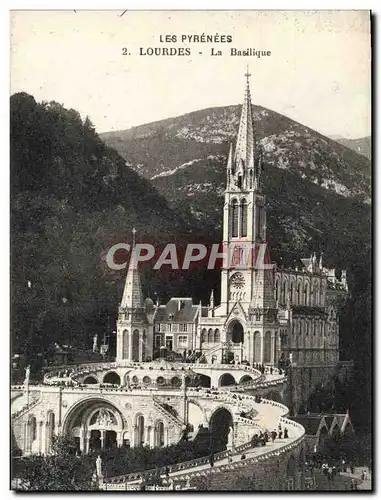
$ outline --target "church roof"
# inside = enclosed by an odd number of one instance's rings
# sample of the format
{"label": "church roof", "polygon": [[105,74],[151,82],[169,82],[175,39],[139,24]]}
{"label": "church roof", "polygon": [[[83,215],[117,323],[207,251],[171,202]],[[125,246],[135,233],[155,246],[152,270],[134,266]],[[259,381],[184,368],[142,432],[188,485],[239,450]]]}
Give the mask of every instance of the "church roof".
{"label": "church roof", "polygon": [[135,261],[134,256],[134,249],[133,247],[130,260],[127,274],[125,284],[122,300],[120,305],[121,307],[136,308],[140,308],[144,307],[143,297],[141,283],[138,265]]}
{"label": "church roof", "polygon": [[198,311],[199,307],[198,305],[193,305],[193,302],[191,298],[171,298],[167,304],[159,306],[155,317],[155,321],[158,322],[162,321],[163,322],[169,321],[180,322],[194,322],[195,317]]}
{"label": "church roof", "polygon": [[291,417],[291,419],[302,425],[305,429],[307,435],[316,435],[323,417],[320,415],[296,415],[298,416]]}

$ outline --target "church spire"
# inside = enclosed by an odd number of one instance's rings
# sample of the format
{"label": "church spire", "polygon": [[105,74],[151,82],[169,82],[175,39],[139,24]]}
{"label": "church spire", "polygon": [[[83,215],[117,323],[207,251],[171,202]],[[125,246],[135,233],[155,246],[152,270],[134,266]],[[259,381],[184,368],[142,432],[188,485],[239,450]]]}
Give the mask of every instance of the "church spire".
{"label": "church spire", "polygon": [[254,132],[251,99],[249,77],[251,76],[247,67],[245,75],[246,79],[246,86],[244,100],[241,113],[240,122],[235,153],[235,163],[236,169],[243,168],[246,172],[250,169],[254,169],[254,149],[255,145],[254,140]]}
{"label": "church spire", "polygon": [[134,308],[144,307],[142,290],[140,276],[136,259],[135,238],[136,230],[134,227],[132,231],[133,235],[133,240],[130,260],[127,274],[125,284],[123,295],[121,303],[121,307],[125,308],[129,308],[136,309]]}

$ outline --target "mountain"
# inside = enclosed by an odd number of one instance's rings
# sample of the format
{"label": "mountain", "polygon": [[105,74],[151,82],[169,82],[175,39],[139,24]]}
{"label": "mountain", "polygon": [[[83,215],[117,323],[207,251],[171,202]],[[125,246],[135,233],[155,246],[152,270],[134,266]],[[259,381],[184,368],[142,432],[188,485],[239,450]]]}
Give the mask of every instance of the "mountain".
{"label": "mountain", "polygon": [[334,140],[338,142],[348,148],[362,155],[371,160],[372,147],[371,144],[371,137],[369,136],[361,138],[353,139],[349,139],[338,136],[339,137],[330,137]]}
{"label": "mountain", "polygon": [[[355,251],[348,257],[348,247],[369,245],[370,223],[370,164],[367,159],[342,145],[284,116],[259,106],[253,106],[256,135],[264,153],[265,170],[264,175],[264,190],[267,196],[268,210],[268,239],[274,255],[288,261],[300,258],[302,253],[322,250],[332,265],[349,265],[354,260]],[[189,210],[189,215],[197,218],[207,233],[218,241],[221,235],[223,196],[226,176],[225,169],[229,142],[235,140],[239,122],[240,105],[203,110],[122,131],[100,134],[107,144],[115,148],[125,159],[127,165],[149,179],[175,210]]]}

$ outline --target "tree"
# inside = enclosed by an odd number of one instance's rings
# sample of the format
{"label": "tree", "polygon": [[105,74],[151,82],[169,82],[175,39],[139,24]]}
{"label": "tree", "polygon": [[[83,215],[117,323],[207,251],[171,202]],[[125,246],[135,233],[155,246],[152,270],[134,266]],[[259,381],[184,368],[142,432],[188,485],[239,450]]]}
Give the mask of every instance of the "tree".
{"label": "tree", "polygon": [[33,455],[22,458],[14,469],[14,476],[18,478],[25,484],[28,491],[85,491],[90,490],[92,474],[95,469],[95,459],[92,457],[80,457],[75,454],[75,443],[71,439],[64,437],[59,437],[54,440],[52,447],[52,453],[46,456],[38,455]]}

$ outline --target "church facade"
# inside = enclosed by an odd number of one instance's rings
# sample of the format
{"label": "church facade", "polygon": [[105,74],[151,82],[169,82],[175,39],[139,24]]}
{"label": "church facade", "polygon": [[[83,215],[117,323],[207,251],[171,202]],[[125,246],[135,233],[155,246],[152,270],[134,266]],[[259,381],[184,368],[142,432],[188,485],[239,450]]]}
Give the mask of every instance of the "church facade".
{"label": "church facade", "polygon": [[236,362],[258,363],[278,366],[282,361],[298,367],[334,365],[339,359],[339,335],[338,308],[348,291],[345,270],[337,279],[335,270],[323,268],[322,256],[312,255],[308,258],[301,258],[299,266],[294,269],[282,269],[272,262],[266,242],[266,199],[262,187],[262,157],[260,148],[256,141],[248,74],[236,145],[230,147],[226,170],[226,185],[223,212],[222,248],[227,250],[221,272],[221,304],[215,304],[213,290],[207,306],[195,303],[190,297],[172,298],[165,304],[154,304],[150,298],[144,301],[138,269],[130,262],[117,322],[117,361],[147,361],[162,347],[180,354],[200,352],[207,363]]}

